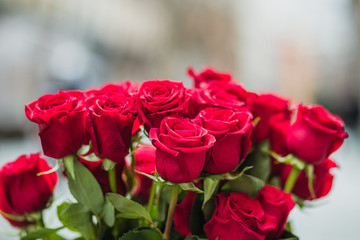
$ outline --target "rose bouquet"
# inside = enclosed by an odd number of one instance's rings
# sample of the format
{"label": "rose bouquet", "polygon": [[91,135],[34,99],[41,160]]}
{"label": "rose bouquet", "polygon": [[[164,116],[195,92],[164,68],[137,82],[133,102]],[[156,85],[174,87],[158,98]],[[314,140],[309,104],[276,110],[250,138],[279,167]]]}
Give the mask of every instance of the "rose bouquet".
{"label": "rose bouquet", "polygon": [[[44,155],[56,159],[56,167],[51,167],[39,153],[22,156],[0,168],[0,213],[14,226],[19,227],[21,239],[66,239],[61,233],[62,228],[78,233],[78,239],[149,239],[153,240],[168,239],[296,239],[287,220],[290,212],[296,204],[303,207],[313,200],[326,196],[331,189],[333,176],[330,170],[338,166],[329,156],[340,147],[347,136],[342,120],[319,105],[291,105],[289,100],[272,94],[260,94],[248,91],[232,80],[231,75],[208,68],[197,74],[190,68],[188,74],[194,82],[194,88],[185,88],[181,82],[166,80],[156,80],[146,81],[141,84],[128,81],[85,90],[61,91],[55,94],[48,94],[25,106],[25,113],[28,119],[37,124]],[[54,188],[58,180],[57,171],[61,168],[61,181],[67,181],[74,200],[58,204],[56,214],[60,224],[58,228],[48,228],[42,217],[42,212],[51,205]]]}

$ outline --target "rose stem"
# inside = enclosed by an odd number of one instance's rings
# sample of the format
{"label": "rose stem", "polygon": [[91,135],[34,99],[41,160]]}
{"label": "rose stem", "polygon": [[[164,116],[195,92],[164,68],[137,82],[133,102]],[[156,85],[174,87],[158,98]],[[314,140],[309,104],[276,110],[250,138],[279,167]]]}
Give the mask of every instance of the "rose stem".
{"label": "rose stem", "polygon": [[113,193],[117,193],[117,189],[116,176],[116,167],[114,166],[113,168],[108,171],[109,180],[110,188]]}
{"label": "rose stem", "polygon": [[155,195],[156,189],[156,182],[154,181],[153,180],[151,190],[149,198],[148,205],[147,209],[150,214],[151,214],[153,207]]}
{"label": "rose stem", "polygon": [[284,189],[284,192],[289,193],[291,192],[293,188],[298,177],[301,170],[295,166],[292,166],[291,172],[287,178]]}
{"label": "rose stem", "polygon": [[170,203],[168,211],[166,224],[164,234],[163,236],[165,240],[169,240],[170,238],[170,236],[172,224],[174,213],[178,198],[178,184],[174,184],[176,185],[172,186],[171,191]]}

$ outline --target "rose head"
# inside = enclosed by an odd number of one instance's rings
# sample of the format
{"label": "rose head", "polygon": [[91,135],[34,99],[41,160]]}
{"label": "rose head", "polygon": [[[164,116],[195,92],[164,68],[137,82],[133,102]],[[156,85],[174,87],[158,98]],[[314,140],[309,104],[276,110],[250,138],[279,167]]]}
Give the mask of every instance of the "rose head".
{"label": "rose head", "polygon": [[37,100],[25,106],[25,114],[29,120],[38,124],[42,147],[45,155],[58,159],[77,152],[82,145],[89,143],[89,138],[87,130],[87,115],[83,93],[79,91],[60,91],[55,94],[48,94],[41,97]]}
{"label": "rose head", "polygon": [[320,105],[299,105],[296,121],[291,125],[287,139],[287,145],[290,152],[294,154],[300,159],[308,163],[315,164],[319,164],[342,145],[343,142],[348,136],[344,130],[344,122],[337,116],[333,115]]}
{"label": "rose head", "polygon": [[229,195],[222,193],[217,194],[215,198],[216,204],[216,208],[212,218],[204,225],[205,232],[209,240],[217,239],[221,240],[242,239],[258,239],[275,240],[282,233],[289,213],[295,204],[292,200],[290,195],[282,192],[282,191],[270,186],[265,186],[258,193],[257,199],[253,199],[246,194],[233,192]]}
{"label": "rose head", "polygon": [[216,141],[211,151],[210,157],[205,164],[204,171],[214,174],[222,174],[234,170],[242,160],[246,157],[251,145],[251,140],[250,138],[253,126],[251,113],[246,111],[238,112],[229,109],[211,108],[203,109],[194,120],[194,122],[209,131],[216,139]]}
{"label": "rose head", "polygon": [[93,147],[95,154],[101,158],[107,158],[115,162],[123,161],[125,156],[129,153],[129,147],[131,140],[133,124],[136,117],[136,98],[130,96],[126,96],[120,93],[121,94],[99,95],[92,98],[88,99],[87,103],[89,107],[89,130]]}
{"label": "rose head", "polygon": [[208,67],[209,68],[206,68],[201,72],[197,74],[194,71],[192,67],[189,67],[188,70],[188,76],[190,76],[193,80],[194,85],[197,89],[198,88],[200,87],[202,83],[206,83],[214,81],[222,81],[227,82],[231,81],[231,74],[225,73],[217,72],[213,69]]}
{"label": "rose head", "polygon": [[153,128],[150,132],[150,138],[153,144],[156,148],[156,168],[160,176],[164,179],[176,183],[180,183],[191,182],[200,175],[205,163],[207,152],[214,144],[215,140],[215,137],[208,133],[208,131],[201,127],[190,122],[190,120],[186,119],[170,117],[166,117],[161,123],[160,128]]}
{"label": "rose head", "polygon": [[267,138],[268,138],[270,129],[276,122],[285,119],[290,119],[291,112],[288,107],[289,105],[289,100],[279,97],[273,94],[262,94],[255,97],[249,98],[248,105],[252,114],[256,117],[260,117],[260,120],[256,126],[253,133],[252,138],[256,143],[259,143]]}
{"label": "rose head", "polygon": [[[339,167],[335,162],[328,158],[319,164],[314,165],[314,177],[313,188],[316,196],[311,196],[309,189],[308,183],[308,179],[305,172],[301,171],[297,179],[292,192],[301,198],[307,200],[311,200],[318,199],[327,195],[331,190],[334,177],[332,173],[331,174],[331,169]],[[290,173],[291,169],[291,165],[282,164],[281,177],[282,184],[285,185],[287,177]]]}
{"label": "rose head", "polygon": [[[148,174],[154,175],[155,169],[155,156],[156,148],[151,145],[140,145],[135,151],[134,155],[135,159],[135,170]],[[137,186],[134,194],[137,198],[141,199],[142,202],[147,203],[149,198],[150,192],[152,186],[153,180],[139,173],[135,173],[137,180]]]}
{"label": "rose head", "polygon": [[150,128],[158,128],[163,118],[167,116],[183,116],[183,114],[186,110],[189,97],[186,93],[186,89],[181,82],[175,82],[168,80],[153,80],[144,82],[141,86],[138,97],[138,108],[140,120],[143,122],[146,130],[150,132]]}
{"label": "rose head", "polygon": [[128,81],[124,81],[126,82],[110,83],[106,84],[102,86],[99,88],[93,88],[85,90],[85,93],[88,99],[89,98],[95,96],[107,94],[105,95],[118,95],[133,96],[137,95],[138,91],[139,91],[140,85],[139,83]]}
{"label": "rose head", "polygon": [[[14,161],[6,164],[0,170],[0,209],[6,219],[6,214],[22,216],[42,210],[48,206],[58,179],[56,172],[39,176],[37,174],[51,169],[51,167],[44,158],[41,158],[39,154],[30,154],[29,156],[23,155]],[[17,221],[7,218],[8,221],[14,226],[22,227],[33,223],[29,220]]]}

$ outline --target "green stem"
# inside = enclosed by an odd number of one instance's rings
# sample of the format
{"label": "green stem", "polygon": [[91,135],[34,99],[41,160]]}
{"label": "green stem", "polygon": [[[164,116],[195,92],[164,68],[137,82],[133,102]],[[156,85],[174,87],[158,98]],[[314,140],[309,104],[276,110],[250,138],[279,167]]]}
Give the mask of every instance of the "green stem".
{"label": "green stem", "polygon": [[154,201],[156,189],[156,182],[154,181],[153,180],[152,185],[149,198],[148,205],[147,209],[150,214],[152,213],[152,212]]}
{"label": "green stem", "polygon": [[295,184],[301,170],[295,166],[292,166],[291,172],[287,178],[286,183],[284,188],[284,192],[289,193],[291,192]]}
{"label": "green stem", "polygon": [[172,186],[170,199],[170,203],[168,211],[165,229],[163,236],[163,239],[165,240],[169,240],[170,238],[171,230],[173,219],[174,213],[176,206],[178,198],[178,189],[179,185],[178,184],[174,184],[176,185]]}
{"label": "green stem", "polygon": [[114,167],[108,171],[108,175],[109,179],[110,188],[113,193],[117,193],[117,183],[116,179],[117,181],[116,174],[116,167]]}

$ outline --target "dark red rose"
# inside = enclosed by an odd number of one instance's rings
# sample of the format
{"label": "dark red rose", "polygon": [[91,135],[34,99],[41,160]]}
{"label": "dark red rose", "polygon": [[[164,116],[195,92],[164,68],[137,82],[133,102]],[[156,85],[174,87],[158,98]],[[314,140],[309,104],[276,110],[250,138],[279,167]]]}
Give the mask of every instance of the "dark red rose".
{"label": "dark red rose", "polygon": [[300,159],[308,163],[315,164],[319,164],[340,147],[344,140],[348,136],[344,130],[344,122],[337,116],[333,115],[320,105],[299,105],[296,121],[291,125],[287,139],[287,145],[290,152],[294,154]]}
{"label": "dark red rose", "polygon": [[145,128],[148,132],[152,128],[158,128],[163,118],[167,116],[175,116],[173,117],[182,116],[186,112],[187,104],[189,97],[186,93],[186,89],[181,82],[176,82],[168,80],[153,80],[144,82],[141,86],[138,97],[138,106],[139,116],[140,120],[144,123]]}
{"label": "dark red rose", "polygon": [[205,162],[204,171],[214,174],[222,174],[234,170],[246,156],[251,146],[251,140],[250,138],[253,126],[251,113],[246,111],[238,112],[229,109],[211,108],[206,108],[199,113],[197,117],[193,121],[195,123],[208,130],[216,139],[216,141],[211,151],[210,158]]}
{"label": "dark red rose", "polygon": [[206,129],[194,124],[187,119],[167,117],[161,122],[160,128],[153,128],[150,132],[150,138],[153,144],[156,148],[156,168],[159,174],[162,178],[171,182],[178,183],[191,182],[200,175],[205,163],[207,150],[208,150],[214,145],[215,137],[208,133]]}
{"label": "dark red rose", "polygon": [[[297,179],[292,192],[301,198],[307,200],[312,200],[317,199],[326,196],[331,190],[334,177],[330,170],[338,167],[336,163],[328,158],[319,164],[314,165],[314,178],[313,187],[315,194],[315,198],[312,197],[308,186],[308,179],[306,175],[305,171],[301,171]],[[285,185],[287,178],[290,173],[292,166],[288,165],[282,164],[281,179],[283,185]]]}
{"label": "dark red rose", "polygon": [[244,193],[238,193],[232,192],[229,196],[224,193],[220,193],[215,196],[216,208],[212,217],[204,226],[204,230],[209,240],[231,240],[235,239],[262,240],[266,239],[267,234],[269,234],[275,231],[277,226],[277,221],[276,217],[267,213],[259,201],[250,197]]}
{"label": "dark red rose", "polygon": [[206,83],[214,81],[223,81],[227,82],[231,81],[231,74],[225,73],[217,72],[213,69],[208,67],[209,68],[206,68],[201,72],[197,74],[194,71],[192,67],[189,67],[188,70],[188,76],[190,76],[193,80],[194,86],[197,88],[199,88],[201,84],[202,83]]}
{"label": "dark red rose", "polygon": [[278,121],[286,119],[290,119],[291,112],[289,109],[289,100],[279,97],[273,94],[262,94],[255,97],[249,98],[248,105],[252,114],[256,117],[260,117],[260,120],[256,126],[253,133],[252,138],[254,142],[259,143],[263,141],[269,137],[269,133],[271,126]]}
{"label": "dark red rose", "polygon": [[60,91],[56,94],[48,94],[41,97],[37,100],[25,106],[25,114],[29,120],[38,124],[42,147],[45,155],[59,159],[71,154],[75,154],[83,144],[89,144],[89,136],[87,130],[87,113],[83,93],[79,91]]}
{"label": "dark red rose", "polygon": [[49,204],[58,178],[56,172],[37,176],[38,173],[47,171],[52,168],[46,161],[45,159],[40,157],[40,154],[32,154],[28,155],[22,155],[14,161],[6,164],[0,169],[0,209],[6,219],[14,226],[21,227],[34,223],[29,220],[17,221],[6,218],[6,214],[13,215],[24,216],[28,214],[40,211],[46,208]]}
{"label": "dark red rose", "polygon": [[113,94],[109,95],[107,94],[95,96],[87,101],[89,108],[89,119],[90,121],[89,128],[93,149],[96,155],[102,158],[106,158],[116,162],[123,161],[125,156],[129,153],[129,147],[131,142],[132,130],[134,122],[136,118],[136,98],[130,96],[126,96],[121,93],[119,94]]}
{"label": "dark red rose", "polygon": [[266,237],[269,240],[274,239],[278,239],[282,233],[283,233],[288,216],[291,210],[294,208],[295,204],[290,194],[286,193],[279,189],[275,187],[269,185],[265,185],[258,193],[257,198],[260,202],[263,208],[266,213],[275,217],[276,219],[276,226],[274,231],[268,233]]}
{"label": "dark red rose", "polygon": [[[79,161],[91,172],[98,182],[104,194],[105,194],[112,191],[111,190],[109,180],[109,173],[103,169],[102,164],[102,159],[101,159],[97,161],[90,161],[80,158],[79,157]],[[124,161],[120,161],[120,162],[115,163],[116,178],[116,183],[117,193],[122,194],[120,195],[125,195],[127,191],[127,187],[122,178],[122,174],[124,167]]]}
{"label": "dark red rose", "polygon": [[185,236],[189,236],[192,235],[190,229],[190,221],[192,210],[194,200],[196,195],[196,191],[188,191],[186,196],[184,200],[178,205],[177,205],[175,210],[173,219],[175,227],[174,229],[181,234]]}
{"label": "dark red rose", "polygon": [[[135,151],[134,156],[135,154],[135,170],[149,174],[154,175],[155,169],[155,156],[156,148],[151,145],[140,145]],[[153,181],[153,180],[139,173],[135,173],[137,178],[137,186],[134,195],[142,201],[142,202],[147,203],[149,198],[150,193]]]}

